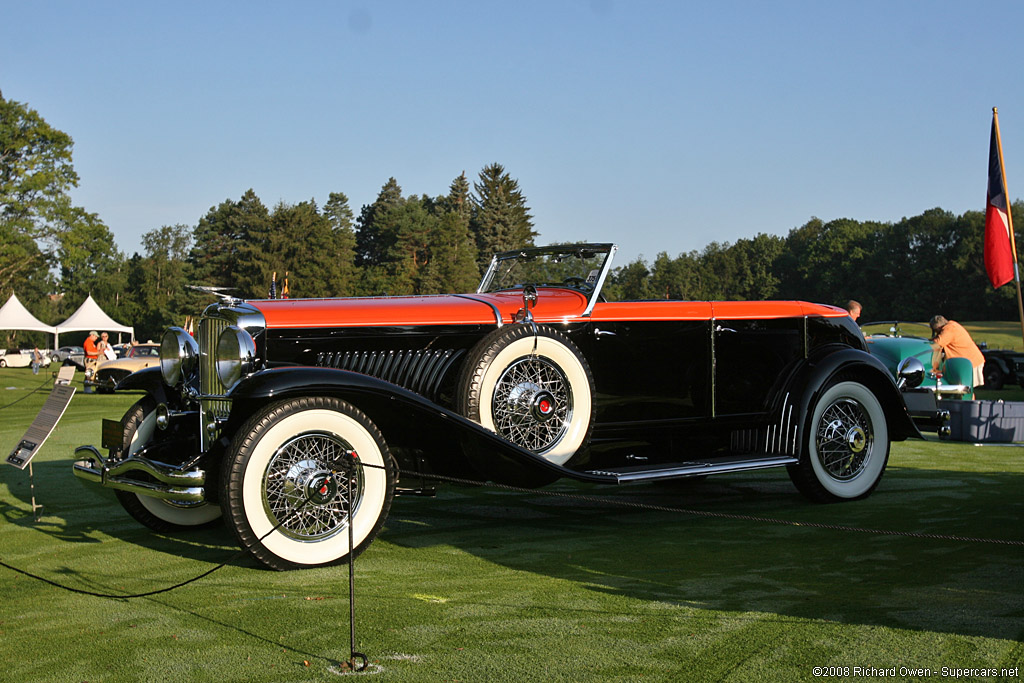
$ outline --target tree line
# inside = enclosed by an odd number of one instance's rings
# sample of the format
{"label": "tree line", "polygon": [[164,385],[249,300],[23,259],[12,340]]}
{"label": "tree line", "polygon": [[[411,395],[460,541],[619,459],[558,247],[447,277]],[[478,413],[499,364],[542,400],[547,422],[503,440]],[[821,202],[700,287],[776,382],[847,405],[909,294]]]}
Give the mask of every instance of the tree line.
{"label": "tree line", "polygon": [[[315,199],[267,207],[252,189],[210,208],[196,223],[155,227],[142,236],[143,253],[123,254],[100,217],[72,204],[69,191],[79,183],[72,162],[72,137],[49,126],[36,111],[0,96],[0,304],[13,293],[40,319],[52,325],[67,317],[90,293],[114,319],[133,325],[139,338],[157,338],[164,327],[181,323],[211,300],[210,295],[188,289],[188,285],[224,287],[241,297],[267,297],[275,275],[277,295],[308,297],[424,294],[473,291],[492,253],[534,244],[538,234],[523,190],[500,163],[485,166],[472,182],[463,171],[440,196],[405,195],[395,178],[387,179],[374,201],[355,214],[344,191],[332,192],[321,206]],[[992,290],[985,276],[982,256],[984,215],[979,211],[956,215],[938,208],[892,223],[840,219],[827,222],[814,218],[783,237],[766,234],[672,256],[663,251],[649,262],[642,258],[617,266],[605,287],[611,299],[667,299],[712,300],[802,299],[838,305],[853,297],[864,305],[866,319],[925,319],[937,313],[966,320],[1015,318],[1013,287]],[[10,341],[35,339],[31,333],[4,331]]]}

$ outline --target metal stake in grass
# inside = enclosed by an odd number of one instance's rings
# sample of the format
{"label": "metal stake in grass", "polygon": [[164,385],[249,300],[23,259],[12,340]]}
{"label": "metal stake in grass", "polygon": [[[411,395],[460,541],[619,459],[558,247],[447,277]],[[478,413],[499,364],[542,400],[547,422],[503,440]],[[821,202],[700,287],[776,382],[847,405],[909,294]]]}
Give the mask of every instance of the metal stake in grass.
{"label": "metal stake in grass", "polygon": [[[355,650],[355,604],[354,581],[354,550],[353,509],[352,492],[358,454],[354,450],[346,452],[349,459],[336,461],[335,465],[341,464],[340,469],[344,470],[345,483],[344,490],[345,502],[348,513],[348,539],[349,543],[348,568],[349,604],[350,628],[350,657],[347,663],[351,671],[365,671],[368,666],[368,659],[366,655]],[[356,663],[357,658],[361,663],[357,668]],[[333,476],[342,476],[335,472]]]}
{"label": "metal stake in grass", "polygon": [[41,511],[44,505],[40,504],[37,504],[34,492],[34,474],[31,461],[28,465],[29,472],[31,504],[33,513],[33,520],[38,523],[41,519]]}

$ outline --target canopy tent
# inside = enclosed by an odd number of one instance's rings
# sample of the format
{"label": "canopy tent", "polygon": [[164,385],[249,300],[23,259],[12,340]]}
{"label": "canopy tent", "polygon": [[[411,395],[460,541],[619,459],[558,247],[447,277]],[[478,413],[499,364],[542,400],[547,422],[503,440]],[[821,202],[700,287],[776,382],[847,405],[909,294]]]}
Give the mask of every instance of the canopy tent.
{"label": "canopy tent", "polygon": [[0,329],[11,330],[20,330],[39,331],[54,335],[55,346],[58,330],[54,326],[46,325],[33,316],[16,297],[13,293],[6,303],[0,309]]}
{"label": "canopy tent", "polygon": [[68,319],[56,326],[56,333],[61,334],[76,331],[112,331],[128,333],[134,339],[134,331],[133,327],[120,324],[115,321],[105,313],[90,295]]}

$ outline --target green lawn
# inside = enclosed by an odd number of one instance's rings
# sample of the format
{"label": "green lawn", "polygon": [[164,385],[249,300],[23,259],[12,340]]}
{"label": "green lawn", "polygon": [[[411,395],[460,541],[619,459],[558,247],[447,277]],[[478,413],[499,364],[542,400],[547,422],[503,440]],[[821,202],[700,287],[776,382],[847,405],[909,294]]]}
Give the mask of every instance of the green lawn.
{"label": "green lawn", "polygon": [[[939,680],[942,668],[1024,668],[1024,546],[965,539],[1024,542],[1024,448],[927,441],[895,443],[887,475],[871,499],[822,507],[804,502],[782,472],[734,475],[698,482],[609,489],[560,482],[546,491],[588,497],[579,499],[485,488],[444,488],[436,498],[398,498],[381,536],[356,563],[358,648],[371,658],[376,680],[574,680],[812,681],[814,667],[849,667],[852,681],[856,667],[927,668]],[[0,681],[321,681],[334,679],[349,652],[346,568],[272,573],[243,556],[200,582],[146,599],[110,600],[69,593],[0,567]],[[136,397],[86,395],[80,392],[34,464],[36,497],[45,506],[41,522],[32,521],[28,474],[5,465],[0,470],[0,560],[72,587],[104,592],[144,592],[188,579],[231,557],[236,548],[224,527],[174,536],[153,534],[130,520],[110,494],[80,485],[70,468],[74,446],[100,441],[99,419],[117,418]],[[21,369],[0,370],[0,449],[5,458],[46,397],[42,390],[9,407],[46,379]],[[734,515],[716,517],[614,506],[591,497]],[[900,535],[818,528],[811,523],[891,531]],[[1019,675],[960,678],[964,680],[1021,680]]]}

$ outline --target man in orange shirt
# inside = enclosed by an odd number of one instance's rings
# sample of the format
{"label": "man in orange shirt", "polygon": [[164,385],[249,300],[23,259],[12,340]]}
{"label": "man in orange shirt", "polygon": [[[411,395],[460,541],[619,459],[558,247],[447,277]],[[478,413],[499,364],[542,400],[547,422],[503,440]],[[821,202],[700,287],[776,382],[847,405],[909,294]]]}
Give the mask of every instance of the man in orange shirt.
{"label": "man in orange shirt", "polygon": [[931,318],[930,325],[934,335],[932,341],[932,372],[938,372],[941,364],[943,351],[947,359],[961,357],[969,359],[973,367],[973,385],[978,388],[985,383],[983,370],[985,358],[965,328],[957,322],[948,320],[939,314]]}
{"label": "man in orange shirt", "polygon": [[[99,349],[97,343],[100,335],[95,331],[91,331],[83,344],[85,359],[85,374],[87,380],[91,380],[95,374],[98,363]],[[91,385],[86,384],[86,393],[91,393]]]}

